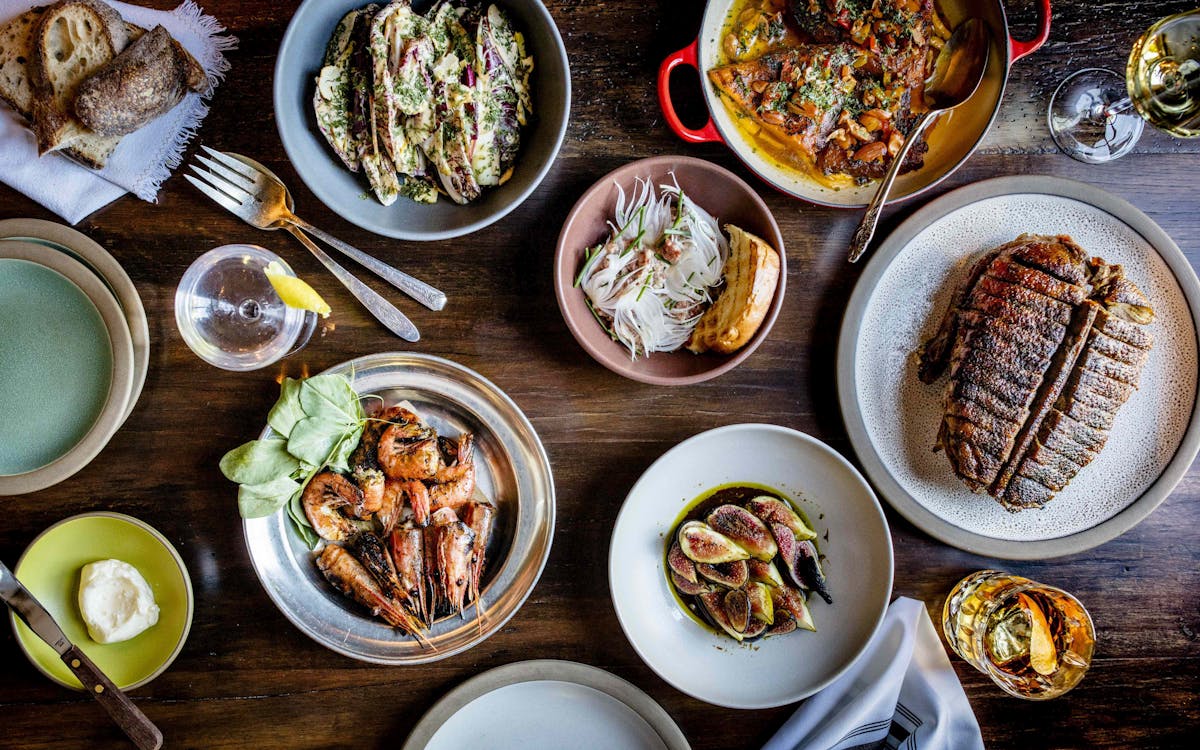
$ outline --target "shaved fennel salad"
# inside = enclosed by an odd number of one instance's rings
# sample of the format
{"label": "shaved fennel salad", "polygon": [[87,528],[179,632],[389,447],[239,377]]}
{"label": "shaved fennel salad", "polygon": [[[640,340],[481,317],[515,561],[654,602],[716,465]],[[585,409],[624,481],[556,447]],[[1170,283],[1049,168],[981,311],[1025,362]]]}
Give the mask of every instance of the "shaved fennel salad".
{"label": "shaved fennel salad", "polygon": [[600,244],[586,249],[575,286],[583,290],[589,309],[612,338],[628,348],[632,359],[658,352],[673,352],[685,344],[700,318],[714,298],[714,290],[721,285],[730,247],[715,218],[688,198],[673,176],[670,184],[655,186],[639,177],[629,195],[619,184],[615,218],[608,223],[612,233]]}

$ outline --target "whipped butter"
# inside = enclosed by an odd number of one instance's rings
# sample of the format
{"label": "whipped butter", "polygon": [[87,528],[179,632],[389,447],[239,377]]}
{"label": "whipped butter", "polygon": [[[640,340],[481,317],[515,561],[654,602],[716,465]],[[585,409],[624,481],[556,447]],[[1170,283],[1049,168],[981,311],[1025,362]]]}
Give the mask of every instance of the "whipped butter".
{"label": "whipped butter", "polygon": [[140,572],[133,566],[121,560],[109,559],[89,563],[82,568],[78,599],[79,609],[92,640],[102,644],[113,643],[131,639],[157,623],[160,609],[155,602],[152,590]]}

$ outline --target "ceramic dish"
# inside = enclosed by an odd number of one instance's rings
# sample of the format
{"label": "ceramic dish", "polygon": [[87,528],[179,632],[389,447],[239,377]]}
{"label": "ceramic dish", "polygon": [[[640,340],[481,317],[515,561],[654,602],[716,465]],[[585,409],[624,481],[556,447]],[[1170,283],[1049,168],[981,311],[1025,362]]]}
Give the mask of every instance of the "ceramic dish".
{"label": "ceramic dish", "polygon": [[[191,628],[194,604],[191,581],[181,556],[163,535],[139,519],[118,513],[96,512],[65,518],[42,532],[28,546],[15,567],[14,574],[54,618],[70,641],[83,650],[120,689],[127,690],[145,685],[166,670],[181,651]],[[160,608],[159,621],[140,635],[121,643],[101,644],[91,640],[77,607],[80,569],[87,563],[111,558],[120,559],[134,566],[146,579]],[[54,651],[12,613],[9,613],[16,639],[30,661],[48,678],[66,687],[81,690],[82,686]]]}
{"label": "ceramic dish", "polygon": [[362,661],[386,664],[417,664],[439,660],[471,648],[501,629],[525,601],[539,578],[550,550],[555,516],[554,486],[548,459],[534,429],[517,406],[491,382],[461,365],[434,356],[406,353],[369,354],[326,370],[347,376],[358,393],[381,396],[390,405],[407,399],[430,425],[444,434],[475,433],[476,485],[499,508],[479,599],[486,615],[481,629],[475,604],[463,615],[439,619],[425,635],[436,652],[373,617],[334,589],[323,579],[314,562],[315,556],[295,532],[285,512],[243,522],[247,547],[259,580],[282,613],[305,634],[334,651]]}
{"label": "ceramic dish", "polygon": [[[81,264],[61,252],[27,242],[0,240],[0,261],[6,264],[3,273],[22,288],[4,296],[4,305],[13,307],[0,313],[8,325],[0,337],[0,355],[9,370],[1,406],[9,416],[2,431],[5,448],[0,456],[0,494],[19,494],[39,490],[65,480],[88,464],[104,447],[124,420],[132,387],[133,350],[130,335],[120,306],[99,278]],[[21,291],[32,296],[20,300]]]}
{"label": "ceramic dish", "polygon": [[[837,362],[840,403],[851,441],[868,477],[897,511],[936,539],[978,554],[1009,559],[1041,559],[1079,552],[1112,539],[1136,525],[1166,498],[1188,469],[1200,447],[1200,420],[1196,420],[1197,336],[1200,286],[1188,261],[1161,228],[1130,204],[1090,185],[1052,177],[1020,176],[985,181],[956,190],[927,205],[898,227],[876,251],[852,294],[841,332]],[[1149,296],[1157,315],[1149,329],[1156,340],[1140,378],[1141,386],[1121,408],[1104,450],[1043,508],[1010,513],[988,496],[972,494],[953,474],[945,455],[931,451],[941,419],[944,380],[927,386],[916,380],[914,352],[931,332],[972,259],[1023,232],[1070,235],[1087,251],[1123,265],[1127,276]]]}
{"label": "ceramic dish", "polygon": [[636,686],[603,670],[582,664],[555,660],[536,660],[509,664],[473,677],[446,695],[425,714],[409,736],[401,750],[454,750],[465,747],[482,747],[491,750],[527,750],[533,748],[568,748],[575,750],[605,750],[616,747],[625,750],[689,750],[687,740],[666,711]]}
{"label": "ceramic dish", "polygon": [[[697,699],[729,708],[757,709],[790,704],[815,693],[835,680],[861,653],[880,624],[891,595],[893,561],[890,534],[881,507],[867,483],[847,461],[826,445],[803,433],[774,425],[742,423],[705,432],[677,445],[652,464],[629,493],[617,518],[610,547],[609,583],[615,610],[624,632],[642,659],[667,682]],[[829,606],[815,597],[809,602],[818,632],[802,631],[742,644],[695,621],[682,608],[671,589],[664,567],[668,543],[679,515],[691,501],[709,489],[732,482],[766,485],[790,497],[814,524],[833,603]]]}
{"label": "ceramic dish", "polygon": [[[836,207],[864,207],[874,195],[879,184],[875,180],[863,186],[828,187],[799,171],[783,167],[760,151],[738,128],[733,117],[707,79],[707,71],[720,63],[722,29],[735,0],[708,0],[696,42],[664,59],[658,74],[658,95],[667,123],[680,138],[693,143],[723,142],[759,177],[784,192],[814,203]],[[974,96],[951,114],[942,117],[930,133],[924,167],[898,177],[888,202],[898,201],[925,192],[955,171],[976,149],[997,115],[1011,64],[1039,49],[1049,36],[1051,15],[1050,0],[1040,0],[1040,26],[1036,39],[1026,42],[1011,38],[1002,0],[942,0],[936,4],[950,28],[973,15],[984,19],[991,33],[992,47],[986,74]],[[710,118],[701,129],[689,129],[679,120],[671,100],[669,83],[671,71],[682,65],[697,69]]]}
{"label": "ceramic dish", "polygon": [[[659,385],[684,385],[712,379],[738,366],[765,340],[782,307],[787,273],[786,254],[780,229],[764,202],[749,185],[728,170],[697,158],[663,155],[632,162],[604,176],[585,192],[569,213],[560,234],[554,260],[554,286],[559,308],[569,329],[581,346],[598,362],[614,372],[637,381]],[[687,196],[719,220],[722,227],[731,223],[762,238],[773,246],[780,255],[780,280],[769,311],[758,332],[746,345],[731,355],[708,353],[697,355],[687,351],[659,352],[632,361],[628,348],[612,339],[599,324],[586,304],[584,292],[574,286],[585,249],[604,239],[610,231],[607,222],[613,218],[620,184],[628,193],[638,178],[651,180],[655,185],[670,181],[672,173]]]}
{"label": "ceramic dish", "polygon": [[147,317],[140,297],[130,278],[116,259],[95,241],[74,229],[54,222],[36,219],[0,219],[0,239],[22,240],[43,245],[67,254],[93,271],[110,290],[123,310],[131,337],[134,355],[132,388],[125,416],[126,420],[139,399],[147,377],[149,360],[149,334]]}
{"label": "ceramic dish", "polygon": [[[329,208],[348,221],[378,234],[406,240],[439,240],[460,236],[484,228],[508,214],[528,197],[547,174],[559,151],[569,118],[571,93],[569,68],[565,48],[553,19],[540,0],[496,0],[525,37],[528,52],[534,57],[534,70],[531,78],[534,119],[521,133],[521,148],[510,180],[469,205],[458,205],[443,197],[434,205],[421,205],[402,197],[388,207],[367,196],[370,190],[362,175],[349,172],[328,145],[316,125],[312,104],[316,73],[320,69],[326,45],[339,20],[350,10],[366,6],[366,0],[305,0],[296,11],[280,45],[275,68],[273,88],[274,109],[280,137],[290,161],[305,184]],[[425,10],[432,3],[416,2],[417,10]]]}

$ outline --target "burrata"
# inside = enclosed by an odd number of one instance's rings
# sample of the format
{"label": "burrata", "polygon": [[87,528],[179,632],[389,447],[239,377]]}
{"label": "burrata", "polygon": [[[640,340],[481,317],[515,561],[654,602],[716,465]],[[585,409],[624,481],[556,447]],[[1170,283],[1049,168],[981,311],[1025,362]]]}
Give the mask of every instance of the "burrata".
{"label": "burrata", "polygon": [[114,643],[131,639],[157,623],[159,616],[159,610],[150,587],[139,571],[127,562],[115,559],[108,559],[87,564],[82,568],[78,600],[79,608],[92,640],[102,644]]}

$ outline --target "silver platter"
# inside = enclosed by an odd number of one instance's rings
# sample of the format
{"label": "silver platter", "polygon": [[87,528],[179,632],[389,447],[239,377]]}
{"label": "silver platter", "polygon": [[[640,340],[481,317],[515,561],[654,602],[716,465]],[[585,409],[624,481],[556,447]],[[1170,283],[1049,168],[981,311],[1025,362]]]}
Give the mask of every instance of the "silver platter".
{"label": "silver platter", "polygon": [[361,357],[332,367],[326,372],[347,375],[358,394],[381,396],[387,406],[407,399],[440,434],[455,435],[464,430],[475,433],[477,485],[497,506],[497,524],[489,545],[480,598],[483,615],[481,628],[475,604],[463,616],[445,617],[435,623],[427,635],[432,649],[373,617],[327,584],[315,566],[313,554],[294,530],[285,510],[266,518],[244,520],[244,533],[250,558],[263,587],[281,612],[305,634],[332,650],[358,660],[382,664],[418,664],[440,660],[472,648],[502,628],[521,606],[538,581],[551,548],[555,515],[555,495],[549,460],[533,427],[515,403],[495,385],[473,371],[443,358],[413,353],[385,353]]}

